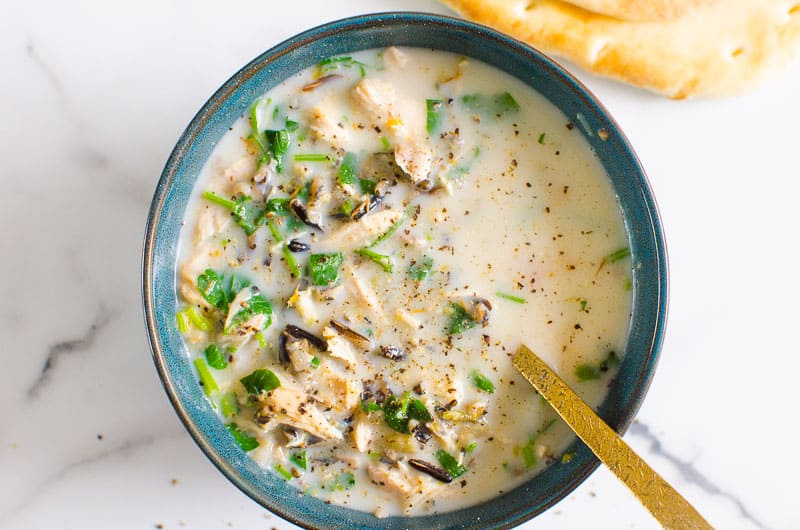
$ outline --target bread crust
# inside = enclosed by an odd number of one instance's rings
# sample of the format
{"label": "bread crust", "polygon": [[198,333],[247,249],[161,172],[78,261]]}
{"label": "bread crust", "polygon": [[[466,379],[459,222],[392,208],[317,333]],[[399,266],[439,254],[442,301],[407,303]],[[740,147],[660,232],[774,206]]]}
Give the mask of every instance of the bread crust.
{"label": "bread crust", "polygon": [[800,0],[725,0],[698,7],[673,20],[657,22],[630,22],[601,15],[558,0],[442,0],[466,18],[492,26],[547,53],[565,58],[592,72],[625,82],[678,99],[696,96],[719,97],[741,93],[780,70],[800,53]]}

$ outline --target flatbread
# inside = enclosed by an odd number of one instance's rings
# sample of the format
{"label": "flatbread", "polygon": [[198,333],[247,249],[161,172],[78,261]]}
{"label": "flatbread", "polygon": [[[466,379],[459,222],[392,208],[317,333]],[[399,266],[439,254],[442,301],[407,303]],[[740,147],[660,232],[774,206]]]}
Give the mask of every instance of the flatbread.
{"label": "flatbread", "polygon": [[441,0],[465,17],[494,27],[516,38],[523,40],[547,53],[564,57],[593,72],[629,83],[679,99],[695,96],[725,96],[742,92],[783,67],[800,52],[800,0],[723,0],[691,10],[676,20],[657,22],[630,22],[600,15],[557,0]]}
{"label": "flatbread", "polygon": [[698,7],[708,5],[717,0],[565,0],[569,3],[595,13],[630,21],[652,21],[671,20],[677,18]]}

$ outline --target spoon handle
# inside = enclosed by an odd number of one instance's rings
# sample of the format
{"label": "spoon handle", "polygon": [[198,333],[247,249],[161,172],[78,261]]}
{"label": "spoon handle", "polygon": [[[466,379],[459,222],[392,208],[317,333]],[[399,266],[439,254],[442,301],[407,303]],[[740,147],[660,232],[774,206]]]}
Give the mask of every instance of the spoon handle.
{"label": "spoon handle", "polygon": [[634,494],[663,527],[669,529],[709,529],[713,528],[688,501],[684,498],[628,446],[617,433],[613,430],[554,372],[533,352],[523,344],[513,360],[513,364],[549,403],[578,436],[597,456]]}

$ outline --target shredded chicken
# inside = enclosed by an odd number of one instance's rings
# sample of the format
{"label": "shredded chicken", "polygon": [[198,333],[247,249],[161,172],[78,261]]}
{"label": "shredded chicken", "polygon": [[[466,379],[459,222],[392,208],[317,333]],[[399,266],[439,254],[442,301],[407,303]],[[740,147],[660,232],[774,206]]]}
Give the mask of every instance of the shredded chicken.
{"label": "shredded chicken", "polygon": [[324,413],[309,398],[303,390],[283,383],[281,386],[267,393],[260,394],[258,398],[263,405],[259,413],[261,417],[275,420],[280,423],[286,424],[304,430],[317,437],[328,440],[332,439],[337,440],[343,439],[342,432],[329,422]]}

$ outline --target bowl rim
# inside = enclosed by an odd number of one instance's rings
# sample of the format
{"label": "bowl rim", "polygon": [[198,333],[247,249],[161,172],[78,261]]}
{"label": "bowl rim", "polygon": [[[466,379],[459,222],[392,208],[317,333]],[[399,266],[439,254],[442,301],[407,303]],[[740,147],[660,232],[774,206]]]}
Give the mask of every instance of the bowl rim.
{"label": "bowl rim", "polygon": [[[624,410],[615,430],[621,434],[625,433],[635,418],[651,385],[661,352],[667,320],[669,289],[668,255],[659,209],[652,192],[652,187],[640,160],[622,129],[607,109],[584,84],[553,59],[535,48],[489,27],[452,16],[410,11],[390,11],[365,14],[330,21],[313,27],[283,41],[255,57],[223,83],[192,118],[173,148],[160,175],[147,216],[142,255],[141,291],[143,303],[143,314],[152,357],[162,385],[181,422],[203,453],[226,478],[256,503],[292,523],[307,528],[323,528],[279,504],[269,504],[259,495],[259,491],[215,452],[213,444],[206,440],[182,403],[174,380],[166,364],[162,341],[155,315],[156,299],[153,286],[155,242],[163,209],[180,163],[200,134],[204,125],[240,84],[254,76],[259,71],[287,53],[336,32],[350,31],[375,25],[436,25],[460,29],[481,38],[496,41],[506,48],[514,48],[561,77],[588,106],[595,106],[613,128],[623,148],[630,157],[640,178],[642,197],[650,217],[651,236],[655,245],[655,259],[659,274],[654,326],[646,366],[634,383],[635,397],[630,407]],[[562,500],[587,479],[600,466],[600,461],[592,454],[590,460],[561,485],[560,489],[533,509],[509,512],[498,527],[511,528],[535,517]],[[631,237],[626,221],[626,233]],[[488,504],[497,496],[483,502]]]}

